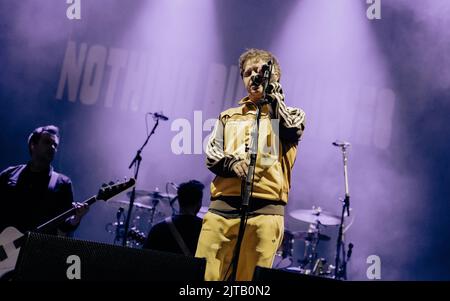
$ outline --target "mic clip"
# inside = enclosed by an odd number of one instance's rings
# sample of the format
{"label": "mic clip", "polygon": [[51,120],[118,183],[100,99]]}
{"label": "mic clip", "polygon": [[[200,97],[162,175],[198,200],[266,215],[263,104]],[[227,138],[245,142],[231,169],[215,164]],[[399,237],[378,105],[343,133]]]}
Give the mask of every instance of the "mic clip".
{"label": "mic clip", "polygon": [[147,114],[154,116],[152,117],[156,120],[159,119],[165,121],[169,120],[170,119],[166,116],[162,114],[164,113],[160,112],[156,112],[154,113],[150,112]]}

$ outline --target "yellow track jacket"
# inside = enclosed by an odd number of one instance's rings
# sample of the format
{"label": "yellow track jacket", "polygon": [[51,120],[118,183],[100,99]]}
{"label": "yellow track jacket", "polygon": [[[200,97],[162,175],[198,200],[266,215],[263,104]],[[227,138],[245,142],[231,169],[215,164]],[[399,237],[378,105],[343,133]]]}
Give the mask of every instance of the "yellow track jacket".
{"label": "yellow track jacket", "polygon": [[[297,146],[303,132],[305,120],[305,112],[298,108],[287,107],[283,101],[278,101],[273,108],[275,120],[270,117],[268,103],[261,108],[261,114],[257,157],[252,198],[258,198],[273,201],[279,201],[283,204],[287,203],[292,169],[296,158]],[[210,136],[206,150],[206,165],[216,176],[211,185],[211,200],[216,200],[224,197],[241,195],[241,179],[232,171],[233,164],[241,160],[247,160],[248,164],[250,156],[249,152],[252,148],[251,135],[256,123],[256,106],[246,97],[239,102],[240,106],[235,108],[231,108],[221,113]]]}

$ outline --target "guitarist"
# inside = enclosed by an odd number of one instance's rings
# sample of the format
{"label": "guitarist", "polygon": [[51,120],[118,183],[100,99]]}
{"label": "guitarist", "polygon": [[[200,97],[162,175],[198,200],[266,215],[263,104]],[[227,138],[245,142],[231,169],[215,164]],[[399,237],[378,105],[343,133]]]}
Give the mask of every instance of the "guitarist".
{"label": "guitarist", "polygon": [[65,175],[55,172],[51,164],[57,151],[60,138],[57,126],[49,125],[37,128],[28,136],[28,147],[31,159],[27,164],[9,167],[0,174],[0,233],[7,227],[14,227],[23,233],[32,230],[63,212],[73,207],[77,208],[76,213],[57,226],[42,232],[49,234],[58,234],[58,230],[66,234],[76,229],[82,218],[88,211],[88,204],[73,203],[73,197],[71,180]]}

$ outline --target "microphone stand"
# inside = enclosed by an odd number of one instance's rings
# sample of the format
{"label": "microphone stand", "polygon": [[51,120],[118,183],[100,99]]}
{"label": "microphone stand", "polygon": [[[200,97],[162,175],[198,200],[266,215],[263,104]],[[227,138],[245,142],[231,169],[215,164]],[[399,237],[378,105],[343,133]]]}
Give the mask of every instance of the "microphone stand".
{"label": "microphone stand", "polygon": [[249,149],[250,157],[250,161],[246,178],[242,183],[241,188],[241,193],[242,203],[240,213],[240,225],[232,263],[232,273],[229,280],[234,282],[236,279],[239,261],[240,251],[245,230],[247,219],[248,209],[251,195],[252,195],[254,176],[256,165],[258,149],[259,128],[261,113],[261,109],[264,104],[269,103],[266,99],[266,91],[272,71],[272,63],[269,61],[269,68],[264,73],[263,97],[256,105],[256,126],[253,128],[252,135],[251,145]]}
{"label": "microphone stand", "polygon": [[[140,165],[142,160],[142,156],[141,155],[142,151],[148,142],[150,138],[154,133],[159,123],[159,117],[155,117],[153,118],[157,121],[156,122],[152,130],[148,135],[144,143],[141,147],[137,152],[134,158],[130,164],[128,168],[131,169],[134,165],[135,167],[135,172],[134,177],[137,181]],[[123,240],[122,245],[126,246],[127,237],[128,237],[130,219],[135,199],[135,196],[136,186],[134,186],[131,192],[130,198],[129,207],[125,224]]]}
{"label": "microphone stand", "polygon": [[[335,279],[342,279],[346,280],[346,265],[347,261],[345,257],[345,247],[343,244],[343,232],[344,216],[346,211],[348,216],[350,216],[350,198],[348,185],[347,162],[347,147],[350,145],[344,144],[341,145],[339,145],[341,148],[343,156],[344,173],[345,189],[345,197],[342,202],[343,206],[342,207],[341,218],[338,233],[335,262]],[[341,265],[340,258],[341,249],[343,254],[343,262]]]}

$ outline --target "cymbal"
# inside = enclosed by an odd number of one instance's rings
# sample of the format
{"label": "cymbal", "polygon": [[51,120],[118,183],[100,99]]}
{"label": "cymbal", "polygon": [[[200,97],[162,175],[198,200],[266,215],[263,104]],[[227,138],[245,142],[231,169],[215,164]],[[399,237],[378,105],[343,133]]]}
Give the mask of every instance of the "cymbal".
{"label": "cymbal", "polygon": [[[307,241],[312,241],[316,236],[317,232],[299,231],[295,231],[297,232],[291,232],[293,238],[300,239]],[[327,241],[330,240],[330,237],[326,235],[322,234],[318,234],[318,239],[323,241]]]}
{"label": "cymbal", "polygon": [[336,225],[340,224],[340,219],[338,216],[326,211],[323,211],[319,209],[305,210],[299,209],[301,210],[295,210],[289,213],[289,215],[298,220],[310,223],[318,223],[318,222],[323,225]]}
{"label": "cymbal", "polygon": [[[172,194],[162,193],[158,191],[137,190],[136,190],[135,193],[135,198],[141,198],[148,197],[152,199],[172,199],[177,196],[174,194]],[[133,191],[129,191],[128,193],[127,191],[127,196],[130,197],[132,192]]]}
{"label": "cymbal", "polygon": [[[138,208],[147,209],[151,210],[153,207],[147,204],[144,204],[140,202],[136,201],[133,204],[133,206]],[[130,202],[128,201],[130,200],[111,200],[110,203],[116,203],[126,205],[128,206]]]}
{"label": "cymbal", "polygon": [[[142,190],[135,190],[135,198],[145,197],[150,195],[150,191]],[[132,192],[131,190],[127,192],[127,196],[130,197]]]}

